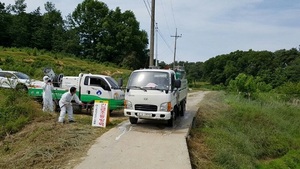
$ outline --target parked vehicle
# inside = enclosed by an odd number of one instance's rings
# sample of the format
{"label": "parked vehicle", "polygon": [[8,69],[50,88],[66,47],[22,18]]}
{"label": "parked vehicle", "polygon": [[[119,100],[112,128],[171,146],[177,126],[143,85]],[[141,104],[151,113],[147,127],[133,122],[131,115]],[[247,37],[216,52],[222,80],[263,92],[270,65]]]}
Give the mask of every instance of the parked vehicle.
{"label": "parked vehicle", "polygon": [[177,116],[184,116],[186,106],[187,92],[187,81],[185,78],[185,72],[177,70],[177,73],[173,70],[153,69],[142,69],[133,71],[130,76],[126,88],[125,96],[124,115],[129,117],[130,122],[137,125],[138,119],[145,119],[166,120],[169,126],[173,126]]}
{"label": "parked vehicle", "polygon": [[0,70],[0,87],[4,88],[8,88],[19,89],[25,90],[27,91],[30,84],[32,80],[31,80],[29,76],[21,72],[15,71],[5,71],[1,69]]}
{"label": "parked vehicle", "polygon": [[[55,75],[52,69],[45,69],[44,71],[45,75],[48,75],[53,82],[54,88],[53,93],[53,99],[57,102],[61,98],[62,94],[69,90],[69,88],[73,86],[77,88],[77,94],[79,98],[84,104],[90,108],[93,106],[95,100],[109,101],[109,108],[110,112],[117,109],[123,108],[124,102],[124,92],[122,89],[121,91],[122,81],[117,84],[116,80],[109,76],[96,74],[89,74],[81,73],[77,76],[71,76]],[[36,97],[42,97],[42,93],[43,91],[41,87],[35,87],[29,87],[29,95]],[[86,108],[88,107],[83,107]]]}

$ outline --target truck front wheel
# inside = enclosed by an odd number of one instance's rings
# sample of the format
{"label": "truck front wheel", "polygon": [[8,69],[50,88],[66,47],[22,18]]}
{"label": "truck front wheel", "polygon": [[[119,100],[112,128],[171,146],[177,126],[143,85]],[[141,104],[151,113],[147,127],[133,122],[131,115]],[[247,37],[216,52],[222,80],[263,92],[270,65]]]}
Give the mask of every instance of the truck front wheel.
{"label": "truck front wheel", "polygon": [[129,116],[129,120],[131,124],[137,124],[138,120],[138,118],[130,117]]}
{"label": "truck front wheel", "polygon": [[172,112],[171,118],[167,121],[167,125],[170,127],[173,127],[175,124],[175,112]]}
{"label": "truck front wheel", "polygon": [[182,101],[181,105],[180,116],[184,116],[184,114],[186,110],[186,105],[185,101]]}

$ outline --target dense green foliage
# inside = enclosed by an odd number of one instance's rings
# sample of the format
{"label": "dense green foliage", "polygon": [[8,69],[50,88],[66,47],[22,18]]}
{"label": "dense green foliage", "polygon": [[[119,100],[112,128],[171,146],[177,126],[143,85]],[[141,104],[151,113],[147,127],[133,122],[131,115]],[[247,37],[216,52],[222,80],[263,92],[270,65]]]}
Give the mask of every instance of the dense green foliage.
{"label": "dense green foliage", "polygon": [[203,63],[199,62],[195,63],[185,63],[189,80],[193,81],[201,79],[203,81],[208,81],[212,84],[222,84],[228,86],[231,80],[235,80],[237,76],[242,73],[265,84],[270,85],[273,89],[280,86],[287,82],[296,83],[300,82],[300,78],[299,74],[300,70],[300,53],[297,49],[293,48],[289,50],[282,49],[274,52],[264,51],[255,51],[251,50],[247,51],[236,51],[229,54],[220,55],[215,57],[208,60]]}
{"label": "dense green foliage", "polygon": [[81,58],[92,60],[98,62],[110,62],[117,65],[135,69],[145,67],[148,62],[147,49],[148,39],[147,34],[144,30],[140,30],[139,25],[132,11],[126,11],[122,13],[120,9],[109,10],[106,4],[102,2],[94,0],[85,0],[80,4],[76,8],[67,18],[68,19],[64,21],[60,11],[56,9],[54,4],[50,2],[45,3],[45,14],[40,13],[40,7],[29,13],[25,12],[27,6],[24,0],[16,0],[14,5],[6,5],[0,2],[0,46],[9,47],[25,47],[43,49],[50,51],[63,52],[73,54]]}
{"label": "dense green foliage", "polygon": [[[217,92],[212,92],[206,96],[200,106],[198,114],[196,118],[196,126],[192,131],[192,139],[189,143],[192,152],[194,168],[229,168],[227,169],[237,168],[299,168],[300,164],[300,122],[300,110],[299,103],[287,102],[281,99],[280,95],[268,93],[260,93],[255,100],[249,100],[239,96]],[[200,142],[204,145],[199,146]]]}

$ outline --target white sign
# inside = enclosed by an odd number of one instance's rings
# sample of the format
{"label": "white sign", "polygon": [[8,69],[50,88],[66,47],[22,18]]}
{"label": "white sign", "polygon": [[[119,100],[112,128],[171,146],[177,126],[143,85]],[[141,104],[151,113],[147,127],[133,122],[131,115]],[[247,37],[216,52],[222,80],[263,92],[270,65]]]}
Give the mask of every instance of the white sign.
{"label": "white sign", "polygon": [[109,119],[108,114],[108,101],[97,101],[99,100],[95,101],[94,106],[93,117],[92,122],[92,126],[102,127],[106,127],[106,125]]}

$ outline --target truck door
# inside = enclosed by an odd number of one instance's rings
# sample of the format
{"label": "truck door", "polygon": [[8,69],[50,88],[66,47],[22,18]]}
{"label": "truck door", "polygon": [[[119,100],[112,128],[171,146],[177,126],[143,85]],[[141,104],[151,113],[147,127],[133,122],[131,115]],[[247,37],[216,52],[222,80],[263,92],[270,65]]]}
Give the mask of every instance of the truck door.
{"label": "truck door", "polygon": [[81,100],[87,102],[93,101],[94,100],[107,99],[111,99],[112,97],[111,90],[109,85],[102,77],[94,76],[85,76],[84,78],[83,85],[81,85]]}

